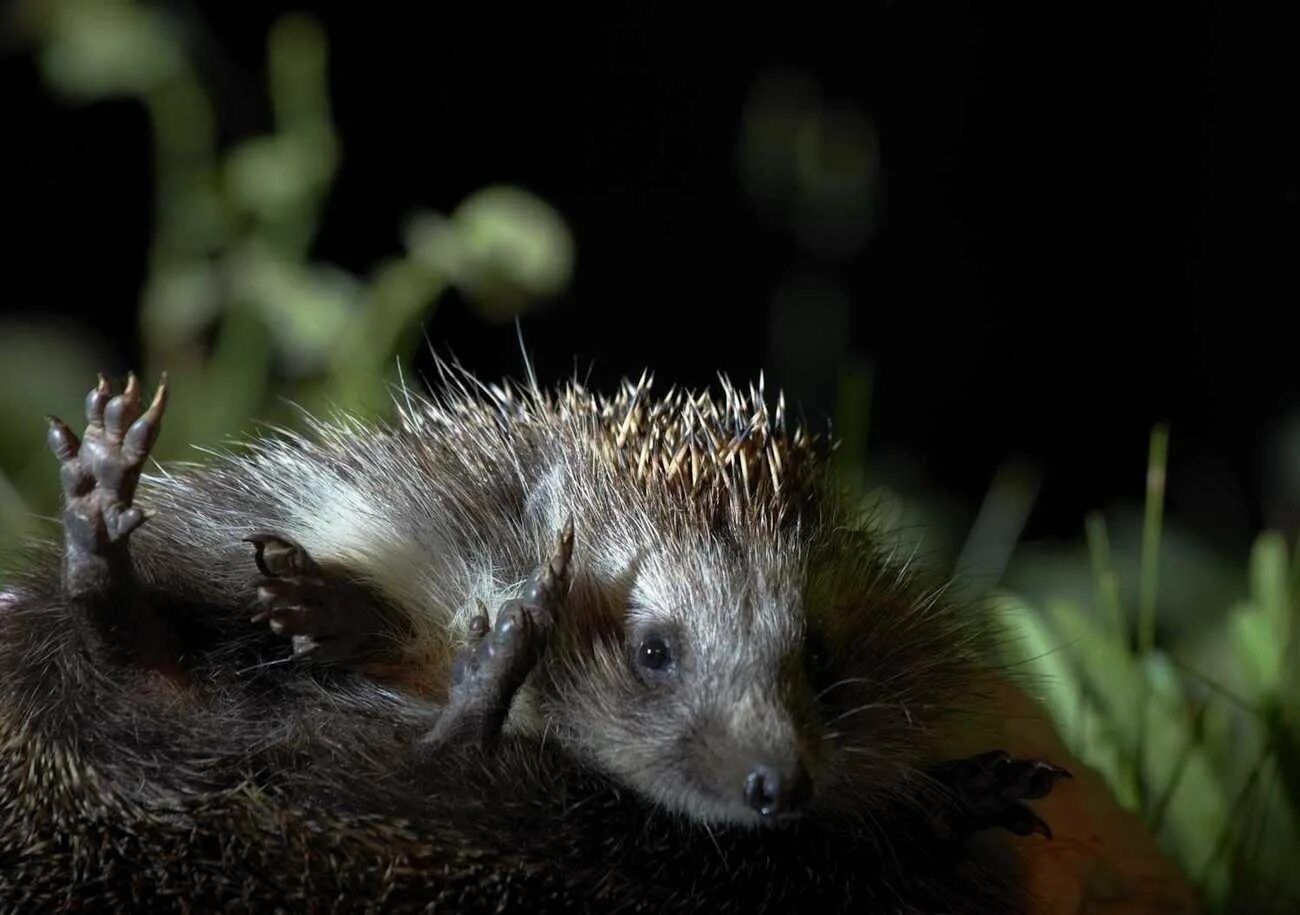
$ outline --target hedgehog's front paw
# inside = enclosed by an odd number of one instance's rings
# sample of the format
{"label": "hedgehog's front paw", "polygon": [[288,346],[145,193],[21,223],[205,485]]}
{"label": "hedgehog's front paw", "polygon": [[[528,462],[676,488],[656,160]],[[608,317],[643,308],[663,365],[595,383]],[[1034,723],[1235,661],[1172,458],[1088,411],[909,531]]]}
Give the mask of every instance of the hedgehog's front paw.
{"label": "hedgehog's front paw", "polygon": [[342,662],[358,659],[381,634],[384,624],[383,615],[368,592],[358,584],[344,580],[332,580],[301,546],[274,533],[256,532],[245,538],[255,549],[254,560],[262,576],[257,589],[257,612],[250,620],[255,623],[267,622],[274,633],[291,637],[294,655],[308,655],[315,660]]}
{"label": "hedgehog's front paw", "polygon": [[569,564],[573,545],[572,521],[567,522],[550,557],[535,576],[523,598],[507,601],[500,609],[492,626],[485,611],[471,620],[468,645],[454,656],[448,704],[425,743],[432,748],[455,740],[468,739],[490,744],[498,735],[509,712],[511,701],[537,662],[556,621],[567,592]]}
{"label": "hedgehog's front paw", "polygon": [[1039,834],[1050,838],[1052,833],[1047,823],[1037,816],[1022,802],[1047,796],[1060,778],[1071,778],[1069,771],[1043,761],[1014,759],[1005,751],[993,751],[968,758],[947,762],[934,767],[930,774],[952,791],[958,809],[956,819],[959,832],[973,832],[989,828],[1000,827],[1019,835]]}
{"label": "hedgehog's front paw", "polygon": [[150,406],[143,408],[138,380],[131,374],[123,391],[115,397],[102,374],[97,385],[86,397],[86,427],[80,440],[59,418],[49,417],[48,443],[61,465],[61,480],[65,503],[64,518],[66,543],[65,588],[74,598],[107,592],[125,585],[130,573],[126,545],[128,536],[148,518],[144,511],[132,505],[141,470],[158,435],[167,397],[166,376],[162,378]]}

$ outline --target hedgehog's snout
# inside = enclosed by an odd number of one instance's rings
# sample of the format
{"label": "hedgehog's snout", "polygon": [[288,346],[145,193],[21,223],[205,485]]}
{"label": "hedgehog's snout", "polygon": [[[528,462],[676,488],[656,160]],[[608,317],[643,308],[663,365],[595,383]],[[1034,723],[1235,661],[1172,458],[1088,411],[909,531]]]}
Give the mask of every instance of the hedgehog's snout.
{"label": "hedgehog's snout", "polygon": [[701,738],[702,764],[711,771],[710,784],[733,810],[732,816],[741,822],[774,822],[804,813],[813,800],[812,756],[794,716],[794,710],[783,698],[779,684],[752,677],[739,691],[720,688],[714,692],[718,701],[713,714],[690,729],[696,740]]}
{"label": "hedgehog's snout", "polygon": [[811,800],[813,786],[811,778],[801,762],[796,761],[793,766],[784,767],[766,764],[758,764],[746,776],[743,787],[743,795],[745,803],[765,818],[770,818],[797,813]]}

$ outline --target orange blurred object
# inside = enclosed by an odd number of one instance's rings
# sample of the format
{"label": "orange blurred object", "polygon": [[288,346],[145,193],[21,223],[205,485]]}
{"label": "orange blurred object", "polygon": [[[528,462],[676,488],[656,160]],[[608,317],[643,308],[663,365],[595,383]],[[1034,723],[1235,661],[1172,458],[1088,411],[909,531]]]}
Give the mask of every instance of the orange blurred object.
{"label": "orange blurred object", "polygon": [[1012,840],[1010,845],[1023,870],[1030,898],[1030,915],[1190,915],[1201,911],[1189,883],[1158,846],[1138,817],[1121,807],[1100,776],[1068,751],[1043,708],[1017,687],[1002,683],[998,688],[1000,708],[1004,710],[1000,727],[1005,749],[1020,758],[1040,758],[1069,769],[1074,779],[1060,781],[1048,797],[1032,803],[1036,813],[1050,825],[1054,836],[1050,840],[1035,836]]}

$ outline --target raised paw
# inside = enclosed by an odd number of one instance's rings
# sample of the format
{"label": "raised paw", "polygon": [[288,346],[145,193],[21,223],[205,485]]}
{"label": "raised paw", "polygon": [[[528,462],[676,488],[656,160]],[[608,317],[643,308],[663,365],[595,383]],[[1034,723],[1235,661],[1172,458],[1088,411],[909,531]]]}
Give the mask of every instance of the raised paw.
{"label": "raised paw", "polygon": [[86,427],[80,439],[62,420],[49,416],[48,443],[61,465],[66,545],[65,586],[71,595],[79,596],[123,586],[130,569],[125,557],[127,536],[148,519],[148,512],[132,505],[140,474],[159,433],[167,398],[165,373],[148,408],[143,406],[138,379],[131,373],[123,391],[114,397],[104,376],[86,397]]}
{"label": "raised paw", "polygon": [[568,589],[569,567],[573,545],[572,520],[566,523],[550,556],[536,573],[522,597],[504,603],[491,626],[485,609],[471,619],[468,644],[454,656],[448,703],[427,741],[430,746],[439,746],[454,740],[471,739],[488,745],[499,735],[514,697],[537,662],[554,627]]}
{"label": "raised paw", "polygon": [[1068,771],[1043,761],[1014,759],[1006,752],[997,750],[964,759],[947,762],[933,768],[930,774],[949,789],[956,803],[959,831],[970,832],[997,827],[1022,835],[1039,834],[1050,839],[1052,834],[1049,825],[1022,802],[1049,795],[1058,779],[1072,777]]}
{"label": "raised paw", "polygon": [[369,591],[359,584],[340,576],[327,574],[299,544],[273,533],[256,532],[244,539],[254,545],[254,561],[262,576],[257,585],[257,612],[250,618],[253,623],[267,622],[272,632],[291,638],[294,655],[308,655],[315,660],[341,662],[359,659],[373,649],[383,637],[387,617]]}

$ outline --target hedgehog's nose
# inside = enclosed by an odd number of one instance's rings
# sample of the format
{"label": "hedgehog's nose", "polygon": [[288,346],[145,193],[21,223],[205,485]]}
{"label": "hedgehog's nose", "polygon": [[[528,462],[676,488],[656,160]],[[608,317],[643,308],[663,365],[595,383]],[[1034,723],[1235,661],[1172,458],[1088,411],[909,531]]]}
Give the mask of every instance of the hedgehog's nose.
{"label": "hedgehog's nose", "polygon": [[758,765],[746,777],[744,788],[744,797],[749,806],[765,817],[793,813],[807,804],[812,794],[812,782],[802,765],[796,764],[793,768],[783,771],[774,766]]}

